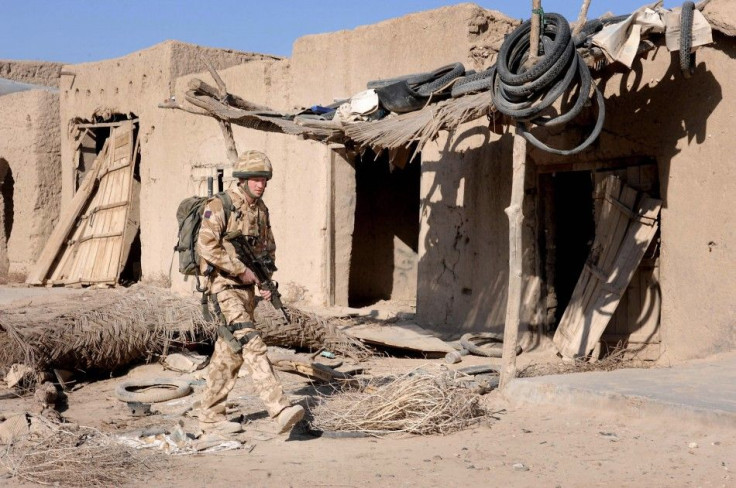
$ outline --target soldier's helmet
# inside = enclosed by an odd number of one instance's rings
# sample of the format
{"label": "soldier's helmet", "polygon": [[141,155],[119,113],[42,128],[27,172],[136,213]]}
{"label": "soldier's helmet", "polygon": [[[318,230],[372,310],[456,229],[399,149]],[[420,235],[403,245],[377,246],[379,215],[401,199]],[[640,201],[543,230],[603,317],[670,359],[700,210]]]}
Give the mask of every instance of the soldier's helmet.
{"label": "soldier's helmet", "polygon": [[254,150],[248,150],[241,154],[234,166],[233,171],[233,177],[244,179],[263,177],[270,181],[273,172],[271,163],[268,157],[262,152]]}

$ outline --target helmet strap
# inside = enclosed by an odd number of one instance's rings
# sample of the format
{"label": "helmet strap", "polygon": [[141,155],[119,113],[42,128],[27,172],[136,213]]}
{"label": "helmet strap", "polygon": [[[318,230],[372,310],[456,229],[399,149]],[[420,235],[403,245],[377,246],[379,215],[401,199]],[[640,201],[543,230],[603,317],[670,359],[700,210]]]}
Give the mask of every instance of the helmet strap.
{"label": "helmet strap", "polygon": [[258,197],[251,192],[248,186],[248,179],[246,179],[242,182],[241,186],[245,194],[251,199],[255,202],[259,200],[259,197]]}

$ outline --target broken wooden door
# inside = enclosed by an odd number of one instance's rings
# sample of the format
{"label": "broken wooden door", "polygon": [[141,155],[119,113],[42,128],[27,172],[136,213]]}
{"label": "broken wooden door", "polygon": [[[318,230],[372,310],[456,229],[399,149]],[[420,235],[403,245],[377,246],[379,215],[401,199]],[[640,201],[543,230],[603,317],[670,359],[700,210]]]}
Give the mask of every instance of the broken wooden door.
{"label": "broken wooden door", "polygon": [[124,121],[112,128],[108,138],[94,165],[94,170],[89,171],[80,189],[86,190],[75,197],[72,207],[60,220],[60,229],[41,254],[48,263],[33,274],[35,282],[62,285],[116,284],[127,259],[131,244],[139,227],[137,201],[139,182],[134,179],[135,160],[134,126],[132,121]]}
{"label": "broken wooden door", "polygon": [[658,229],[658,218],[661,202],[622,183],[618,177],[611,175],[604,182],[603,200],[600,207],[594,242],[589,257],[577,283],[554,337],[554,342],[563,357],[571,358],[589,355],[601,337],[624,295],[629,284]]}

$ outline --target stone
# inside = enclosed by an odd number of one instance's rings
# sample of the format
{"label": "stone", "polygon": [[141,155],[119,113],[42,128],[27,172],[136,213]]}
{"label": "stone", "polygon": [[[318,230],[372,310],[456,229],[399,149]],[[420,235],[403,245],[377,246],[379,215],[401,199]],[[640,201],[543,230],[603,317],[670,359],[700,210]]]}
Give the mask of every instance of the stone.
{"label": "stone", "polygon": [[27,435],[30,433],[30,425],[27,414],[23,413],[18,415],[12,416],[6,419],[0,426],[0,444],[10,444]]}

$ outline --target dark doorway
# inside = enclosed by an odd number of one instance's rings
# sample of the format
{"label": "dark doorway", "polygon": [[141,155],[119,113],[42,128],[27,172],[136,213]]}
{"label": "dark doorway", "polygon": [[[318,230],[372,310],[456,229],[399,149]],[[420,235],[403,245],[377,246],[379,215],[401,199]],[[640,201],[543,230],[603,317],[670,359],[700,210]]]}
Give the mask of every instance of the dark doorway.
{"label": "dark doorway", "polygon": [[541,244],[545,258],[545,281],[547,285],[547,330],[554,330],[559,322],[569,302],[590,250],[594,237],[595,230],[592,173],[588,171],[575,171],[540,175],[540,209],[542,213]]}
{"label": "dark doorway", "polygon": [[14,189],[15,181],[9,163],[4,159],[0,158],[0,202],[2,205],[0,209],[2,213],[3,219],[2,220],[4,224],[1,230],[4,234],[5,242],[9,240],[13,229],[14,219]]}
{"label": "dark doorway", "polygon": [[416,301],[416,268],[419,232],[419,197],[421,169],[418,156],[401,168],[391,165],[385,153],[377,157],[369,150],[356,161],[356,207],[349,281],[348,302],[350,306],[359,307],[373,304],[381,300],[406,299],[413,289],[413,300]]}

